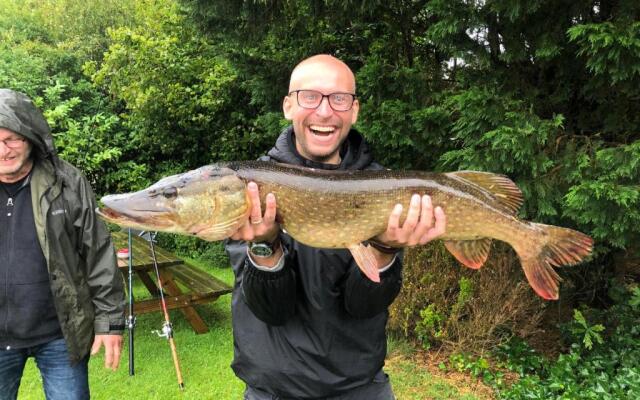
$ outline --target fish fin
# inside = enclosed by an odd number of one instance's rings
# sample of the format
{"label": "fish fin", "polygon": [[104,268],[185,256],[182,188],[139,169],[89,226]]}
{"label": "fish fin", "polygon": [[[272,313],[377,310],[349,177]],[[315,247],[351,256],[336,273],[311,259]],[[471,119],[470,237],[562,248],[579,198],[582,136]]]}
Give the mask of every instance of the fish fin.
{"label": "fish fin", "polygon": [[473,269],[479,269],[485,262],[488,256],[492,240],[488,238],[480,238],[482,239],[471,240],[445,241],[444,244],[448,251],[460,262],[466,266]]}
{"label": "fish fin", "polygon": [[246,221],[246,217],[240,216],[223,223],[215,224],[199,223],[189,227],[189,233],[197,237],[206,241],[217,241],[225,239],[229,237],[238,230],[241,225]]}
{"label": "fish fin", "polygon": [[376,259],[370,248],[361,243],[356,245],[352,245],[348,247],[356,263],[362,272],[372,281],[378,283],[380,282],[379,271]]}
{"label": "fish fin", "polygon": [[452,175],[466,180],[488,191],[498,203],[502,205],[506,211],[515,215],[522,205],[524,201],[522,193],[515,183],[506,176],[487,172],[471,171],[459,171],[445,174],[450,176]]}
{"label": "fish fin", "polygon": [[[592,252],[593,246],[593,239],[585,234],[571,229],[548,225],[532,223],[532,225],[542,230],[547,239],[542,244],[538,252],[527,258],[521,256],[521,262],[526,276],[531,286],[538,295],[548,300],[557,300],[559,292],[558,285],[561,279],[553,267],[574,265],[580,262]],[[527,246],[531,246],[530,242]]]}

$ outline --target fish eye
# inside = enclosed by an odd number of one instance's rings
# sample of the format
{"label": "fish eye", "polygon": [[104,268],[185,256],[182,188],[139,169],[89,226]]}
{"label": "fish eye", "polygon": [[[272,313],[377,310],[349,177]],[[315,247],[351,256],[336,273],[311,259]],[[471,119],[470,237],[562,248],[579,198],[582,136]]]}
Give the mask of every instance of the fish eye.
{"label": "fish eye", "polygon": [[168,199],[173,199],[177,197],[178,192],[176,188],[174,187],[169,187],[162,192],[163,196]]}

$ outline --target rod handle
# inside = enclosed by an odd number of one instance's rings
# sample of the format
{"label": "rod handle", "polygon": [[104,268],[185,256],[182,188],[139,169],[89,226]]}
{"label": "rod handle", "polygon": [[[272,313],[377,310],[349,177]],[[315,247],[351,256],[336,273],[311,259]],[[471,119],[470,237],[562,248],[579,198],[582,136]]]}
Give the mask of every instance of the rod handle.
{"label": "rod handle", "polygon": [[169,338],[169,342],[171,350],[173,360],[179,386],[181,390],[184,390],[184,384],[182,376],[179,362],[176,348],[174,339],[172,336]]}

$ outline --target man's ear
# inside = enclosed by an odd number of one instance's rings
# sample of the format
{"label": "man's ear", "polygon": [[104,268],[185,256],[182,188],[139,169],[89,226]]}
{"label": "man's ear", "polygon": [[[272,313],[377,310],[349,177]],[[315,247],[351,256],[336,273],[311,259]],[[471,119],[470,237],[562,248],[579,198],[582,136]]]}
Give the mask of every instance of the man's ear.
{"label": "man's ear", "polygon": [[283,100],[283,111],[285,119],[290,120],[292,120],[292,117],[294,105],[293,104],[290,96],[285,96]]}
{"label": "man's ear", "polygon": [[352,108],[352,114],[351,123],[354,124],[356,123],[359,111],[359,104],[358,99],[355,99]]}

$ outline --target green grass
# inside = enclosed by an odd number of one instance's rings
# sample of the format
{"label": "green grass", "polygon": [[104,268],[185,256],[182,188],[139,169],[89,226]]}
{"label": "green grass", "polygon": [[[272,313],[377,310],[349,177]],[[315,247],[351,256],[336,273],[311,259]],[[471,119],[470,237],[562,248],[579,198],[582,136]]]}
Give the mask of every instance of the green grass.
{"label": "green grass", "polygon": [[[197,310],[210,329],[208,333],[196,335],[180,311],[174,310],[170,311],[176,345],[186,390],[181,392],[178,386],[168,341],[159,337],[151,331],[161,329],[163,321],[161,313],[150,313],[137,316],[135,335],[135,376],[128,376],[128,336],[124,337],[125,346],[119,369],[115,372],[103,368],[104,359],[102,352],[97,356],[91,358],[89,366],[90,385],[93,399],[101,400],[114,399],[169,399],[178,398],[186,400],[193,399],[240,399],[245,386],[233,373],[230,367],[233,354],[230,308],[231,296],[230,293],[207,305],[196,306]],[[28,400],[44,400],[40,376],[33,360],[30,359],[25,370],[18,398]],[[233,274],[231,268],[206,268],[209,272],[230,285],[233,281]],[[147,295],[146,289],[139,283],[135,283],[134,294],[138,300]]]}
{"label": "green grass", "polygon": [[[216,400],[241,399],[244,385],[233,373],[230,367],[233,354],[230,307],[231,294],[222,296],[216,302],[195,307],[211,330],[207,334],[196,335],[182,314],[178,310],[171,311],[175,340],[185,386],[184,392],[179,390],[169,346],[167,340],[159,337],[151,331],[161,329],[163,320],[160,313],[138,315],[135,333],[135,376],[128,376],[128,337],[124,337],[125,346],[119,369],[115,372],[104,369],[102,353],[91,358],[89,366],[90,385],[93,399],[101,400],[122,399],[153,399]],[[449,399],[472,400],[481,399],[470,395],[459,394],[459,390],[445,380],[428,373],[412,359],[412,349],[404,341],[390,341],[390,356],[387,371],[390,375],[396,396],[400,400]],[[21,384],[18,398],[26,400],[44,400],[40,376],[34,362],[31,358],[27,364]],[[218,278],[231,285],[233,281],[233,274],[230,268],[212,268],[193,262]],[[133,289],[138,300],[146,294],[146,289],[138,282]]]}
{"label": "green grass", "polygon": [[466,377],[462,379],[447,377],[443,374],[435,375],[429,371],[419,358],[415,348],[404,340],[394,338],[390,336],[388,342],[388,353],[385,370],[390,376],[395,395],[400,400],[449,400],[453,399],[464,400],[476,400],[487,399],[486,391],[478,395],[470,393],[476,390],[477,383]]}

